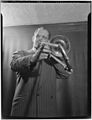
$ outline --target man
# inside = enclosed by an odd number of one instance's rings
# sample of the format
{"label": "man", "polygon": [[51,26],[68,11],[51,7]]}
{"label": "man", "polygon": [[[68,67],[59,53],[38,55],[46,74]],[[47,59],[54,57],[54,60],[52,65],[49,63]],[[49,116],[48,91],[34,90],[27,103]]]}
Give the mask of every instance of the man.
{"label": "man", "polygon": [[42,118],[49,117],[57,117],[58,113],[57,106],[57,96],[56,85],[57,79],[66,79],[70,76],[69,75],[59,63],[52,58],[50,57],[51,53],[51,51],[49,45],[45,45],[44,42],[50,42],[49,39],[50,39],[49,36],[50,36],[48,31],[42,27],[36,30],[32,39],[33,43],[33,47],[31,50],[23,51],[19,51],[14,53],[12,58],[11,65],[11,69],[17,73],[17,84],[13,101],[12,105],[11,116],[18,117],[44,117]]}

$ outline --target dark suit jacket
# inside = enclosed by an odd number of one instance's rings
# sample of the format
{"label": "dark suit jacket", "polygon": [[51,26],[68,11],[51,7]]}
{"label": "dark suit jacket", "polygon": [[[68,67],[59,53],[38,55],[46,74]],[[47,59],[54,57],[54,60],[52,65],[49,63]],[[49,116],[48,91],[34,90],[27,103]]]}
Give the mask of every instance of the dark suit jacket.
{"label": "dark suit jacket", "polygon": [[57,95],[57,79],[66,79],[70,76],[63,70],[63,67],[57,63],[52,59],[38,60],[39,61],[35,64],[33,64],[30,62],[33,54],[35,53],[32,50],[30,53],[26,51],[19,51],[15,53],[14,53],[12,58],[11,65],[11,69],[17,73],[17,84],[13,101],[12,105],[11,116],[30,117],[44,117],[42,118],[49,117],[55,117],[58,115],[57,104],[57,98],[58,100],[56,93]]}

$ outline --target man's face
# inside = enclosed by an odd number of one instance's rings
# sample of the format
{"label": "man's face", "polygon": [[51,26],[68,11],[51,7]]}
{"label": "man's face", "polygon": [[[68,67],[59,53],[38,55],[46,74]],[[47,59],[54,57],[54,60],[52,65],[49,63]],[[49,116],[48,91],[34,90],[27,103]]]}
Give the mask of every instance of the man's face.
{"label": "man's face", "polygon": [[36,35],[34,37],[34,46],[37,48],[39,48],[40,43],[43,42],[48,42],[48,38],[49,34],[46,30],[41,30],[39,31],[38,31]]}

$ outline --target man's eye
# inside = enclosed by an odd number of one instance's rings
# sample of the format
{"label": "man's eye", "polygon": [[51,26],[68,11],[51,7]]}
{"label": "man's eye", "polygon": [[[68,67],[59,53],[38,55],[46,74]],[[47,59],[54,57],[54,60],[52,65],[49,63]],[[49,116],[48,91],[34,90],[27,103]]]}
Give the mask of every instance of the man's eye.
{"label": "man's eye", "polygon": [[44,39],[47,39],[47,37],[43,36]]}
{"label": "man's eye", "polygon": [[40,37],[38,34],[36,37]]}

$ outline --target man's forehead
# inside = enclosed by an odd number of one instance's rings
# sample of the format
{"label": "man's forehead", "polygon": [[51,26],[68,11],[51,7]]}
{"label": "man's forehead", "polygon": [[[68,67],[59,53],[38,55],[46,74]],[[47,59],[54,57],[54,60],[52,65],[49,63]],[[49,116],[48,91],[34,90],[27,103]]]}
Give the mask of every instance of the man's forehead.
{"label": "man's forehead", "polygon": [[37,33],[38,35],[47,36],[49,35],[49,32],[46,30],[39,30]]}

